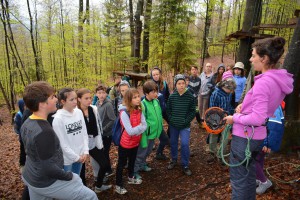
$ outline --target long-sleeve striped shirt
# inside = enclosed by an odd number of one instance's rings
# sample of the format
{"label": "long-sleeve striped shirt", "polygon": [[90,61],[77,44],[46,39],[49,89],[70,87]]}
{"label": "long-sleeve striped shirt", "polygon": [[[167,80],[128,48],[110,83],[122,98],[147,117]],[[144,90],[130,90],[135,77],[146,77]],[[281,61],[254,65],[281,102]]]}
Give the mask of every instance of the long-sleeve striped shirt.
{"label": "long-sleeve striped shirt", "polygon": [[172,95],[171,94],[167,103],[167,113],[169,121],[170,124],[174,127],[178,129],[182,129],[190,127],[190,123],[193,119],[195,116],[195,101],[193,96],[190,91],[186,89],[186,91],[181,95],[179,95],[178,91],[175,91]]}
{"label": "long-sleeve striped shirt", "polygon": [[211,96],[210,99],[209,107],[219,107],[223,109],[225,111],[229,113],[227,114],[233,114],[233,110],[234,111],[231,105],[232,94],[230,93],[226,93],[225,91],[218,87],[216,87]]}

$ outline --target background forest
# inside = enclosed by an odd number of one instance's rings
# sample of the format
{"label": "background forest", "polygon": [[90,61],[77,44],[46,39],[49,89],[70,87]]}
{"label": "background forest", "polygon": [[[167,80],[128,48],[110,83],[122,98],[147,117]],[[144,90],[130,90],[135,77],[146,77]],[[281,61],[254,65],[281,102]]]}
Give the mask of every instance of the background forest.
{"label": "background forest", "polygon": [[268,36],[279,35],[286,38],[288,46],[293,35],[297,20],[295,15],[300,7],[299,0],[259,0],[255,1],[245,0],[100,0],[20,0],[1,0],[0,46],[2,51],[0,55],[0,102],[5,103],[11,112],[15,112],[14,104],[23,91],[25,85],[35,80],[46,80],[58,89],[65,86],[94,88],[99,80],[111,86],[112,72],[116,70],[133,70],[139,72],[146,72],[154,66],[159,66],[165,71],[174,73],[186,71],[192,63],[203,67],[204,59],[210,56],[220,56],[220,64],[224,55],[232,55],[233,58],[246,62],[247,68],[250,68],[247,57],[251,51],[244,43],[251,43],[251,40]]}

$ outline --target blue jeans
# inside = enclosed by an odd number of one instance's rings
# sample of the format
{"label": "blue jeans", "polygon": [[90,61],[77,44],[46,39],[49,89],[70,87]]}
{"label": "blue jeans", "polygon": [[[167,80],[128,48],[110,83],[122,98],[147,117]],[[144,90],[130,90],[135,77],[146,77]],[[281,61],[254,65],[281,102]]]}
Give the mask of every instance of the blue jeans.
{"label": "blue jeans", "polygon": [[[255,163],[256,165],[255,157],[250,159],[248,167],[243,165],[236,167],[230,167],[230,179],[232,191],[232,195],[231,200],[255,200],[256,196],[256,174]],[[234,135],[232,136],[231,145],[230,160],[230,164],[236,164],[244,160],[245,156],[245,151],[247,143],[247,138],[242,138]],[[253,156],[261,149],[260,146],[263,140],[250,140],[250,150]]]}
{"label": "blue jeans", "polygon": [[65,165],[63,166],[65,171],[70,171],[79,175],[80,175],[81,170],[82,166],[82,163],[78,162],[76,162],[70,165]]}
{"label": "blue jeans", "polygon": [[174,127],[170,125],[169,126],[170,130],[170,134],[171,152],[171,156],[173,161],[177,161],[178,155],[178,145],[179,135],[181,139],[181,163],[183,167],[187,167],[189,164],[190,151],[189,147],[190,139],[190,128],[187,128],[179,130]]}

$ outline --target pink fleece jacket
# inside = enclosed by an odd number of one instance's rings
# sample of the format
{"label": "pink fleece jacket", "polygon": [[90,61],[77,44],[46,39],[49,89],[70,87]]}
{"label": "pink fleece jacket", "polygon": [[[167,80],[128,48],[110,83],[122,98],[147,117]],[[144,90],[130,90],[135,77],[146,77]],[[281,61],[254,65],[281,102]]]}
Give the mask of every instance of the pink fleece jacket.
{"label": "pink fleece jacket", "polygon": [[233,135],[245,138],[247,137],[244,133],[244,127],[246,127],[248,134],[252,133],[250,126],[255,126],[255,129],[253,139],[258,140],[263,140],[266,136],[266,127],[262,126],[265,122],[268,117],[272,116],[276,109],[280,104],[287,94],[290,94],[293,90],[293,81],[292,74],[288,73],[285,69],[273,69],[259,75],[254,78],[254,85],[249,91],[246,95],[242,104],[241,113],[235,113],[233,116]]}

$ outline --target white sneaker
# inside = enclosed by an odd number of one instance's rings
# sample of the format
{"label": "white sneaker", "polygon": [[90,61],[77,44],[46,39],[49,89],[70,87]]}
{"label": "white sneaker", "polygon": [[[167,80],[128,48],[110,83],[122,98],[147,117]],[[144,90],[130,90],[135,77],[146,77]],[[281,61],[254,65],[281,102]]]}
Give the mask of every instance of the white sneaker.
{"label": "white sneaker", "polygon": [[96,186],[95,187],[94,191],[97,193],[99,193],[106,190],[110,189],[112,186],[113,185],[102,185],[100,188]]}
{"label": "white sneaker", "polygon": [[260,185],[261,181],[257,179],[256,180],[256,187]]}
{"label": "white sneaker", "polygon": [[266,190],[272,186],[272,183],[268,178],[267,181],[264,183],[261,182],[257,188],[256,189],[256,193],[260,195],[264,193],[265,193]]}
{"label": "white sneaker", "polygon": [[135,177],[129,178],[128,176],[128,184],[141,184],[142,183],[142,179],[139,179]]}
{"label": "white sneaker", "polygon": [[127,190],[125,188],[118,186],[116,186],[115,189],[115,191],[119,194],[123,195],[127,193]]}

